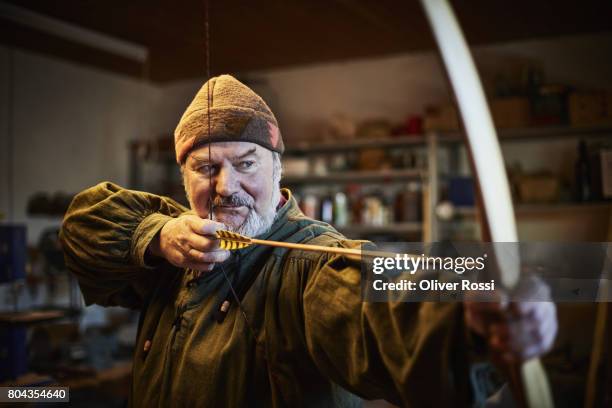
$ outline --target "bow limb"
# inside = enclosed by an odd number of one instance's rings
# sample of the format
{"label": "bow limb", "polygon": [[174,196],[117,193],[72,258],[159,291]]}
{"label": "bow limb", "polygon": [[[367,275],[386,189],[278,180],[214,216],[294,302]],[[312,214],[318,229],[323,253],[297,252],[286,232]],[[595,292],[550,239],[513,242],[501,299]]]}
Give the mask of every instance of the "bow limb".
{"label": "bow limb", "polygon": [[[434,34],[457,101],[467,136],[467,141],[478,186],[481,215],[484,222],[482,235],[492,242],[494,250],[498,243],[518,242],[516,223],[509,185],[497,136],[482,87],[472,58],[456,18],[447,0],[420,0]],[[547,378],[539,359],[532,359],[519,366],[510,367],[510,379],[515,398],[520,405],[530,408],[545,408],[554,406]],[[512,246],[512,254],[505,247],[504,256],[496,256],[501,281],[504,287],[511,290],[518,283],[520,272],[520,260],[517,246]]]}

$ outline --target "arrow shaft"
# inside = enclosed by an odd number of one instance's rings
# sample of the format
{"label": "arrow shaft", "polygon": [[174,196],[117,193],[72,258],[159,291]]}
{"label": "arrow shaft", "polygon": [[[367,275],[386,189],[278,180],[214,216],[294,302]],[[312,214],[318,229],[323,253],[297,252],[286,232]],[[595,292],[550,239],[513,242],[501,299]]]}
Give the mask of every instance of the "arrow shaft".
{"label": "arrow shaft", "polygon": [[[323,252],[335,254],[346,255],[354,259],[359,260],[364,257],[394,257],[398,254],[388,252],[376,251],[363,251],[360,249],[346,248],[332,247],[317,245],[304,244],[265,240],[250,238],[251,243],[256,244],[269,246],[318,252]],[[408,254],[408,257],[417,257],[417,255]]]}

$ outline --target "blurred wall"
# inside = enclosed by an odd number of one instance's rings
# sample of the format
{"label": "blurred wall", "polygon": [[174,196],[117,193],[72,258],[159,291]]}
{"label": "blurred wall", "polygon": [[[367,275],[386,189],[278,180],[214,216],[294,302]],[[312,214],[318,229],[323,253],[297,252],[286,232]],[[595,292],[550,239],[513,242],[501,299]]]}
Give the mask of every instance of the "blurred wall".
{"label": "blurred wall", "polygon": [[[26,216],[27,199],[39,191],[51,193],[58,191],[73,193],[106,179],[126,185],[128,175],[128,140],[150,136],[152,132],[148,121],[160,92],[157,88],[139,80],[21,50],[0,47],[0,120],[1,161],[0,170],[0,211],[9,216],[9,200],[12,200],[13,215],[9,220],[26,223],[28,227],[28,240],[33,243],[37,241],[40,230],[49,225],[59,225],[59,219]],[[10,157],[13,161],[13,197],[8,188]],[[13,139],[11,151],[9,137]]]}

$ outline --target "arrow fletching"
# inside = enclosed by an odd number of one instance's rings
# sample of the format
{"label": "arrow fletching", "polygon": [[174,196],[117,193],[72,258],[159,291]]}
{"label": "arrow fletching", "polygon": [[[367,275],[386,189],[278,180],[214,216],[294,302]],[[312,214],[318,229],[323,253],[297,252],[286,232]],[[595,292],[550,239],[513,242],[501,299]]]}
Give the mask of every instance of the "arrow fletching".
{"label": "arrow fletching", "polygon": [[220,240],[220,248],[227,250],[235,250],[244,248],[251,245],[252,243],[251,239],[242,235],[230,231],[224,230],[220,230],[215,233]]}

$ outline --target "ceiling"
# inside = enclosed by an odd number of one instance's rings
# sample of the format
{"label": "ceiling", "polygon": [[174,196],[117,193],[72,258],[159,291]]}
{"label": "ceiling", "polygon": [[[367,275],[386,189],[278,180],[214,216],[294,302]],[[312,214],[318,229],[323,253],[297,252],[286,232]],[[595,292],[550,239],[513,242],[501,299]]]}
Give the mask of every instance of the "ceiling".
{"label": "ceiling", "polygon": [[[211,0],[209,5],[210,49],[210,73],[238,72],[386,55],[434,48],[433,38],[417,0],[309,0]],[[206,0],[170,0],[8,0],[11,4],[92,30],[145,46],[149,51],[148,63],[143,63],[62,38],[6,20],[0,19],[0,43],[99,67],[122,74],[149,78],[156,83],[206,76],[206,43],[205,38]],[[484,44],[572,34],[612,31],[612,1],[524,0],[505,1],[485,0],[454,0],[453,4],[470,44]]]}

